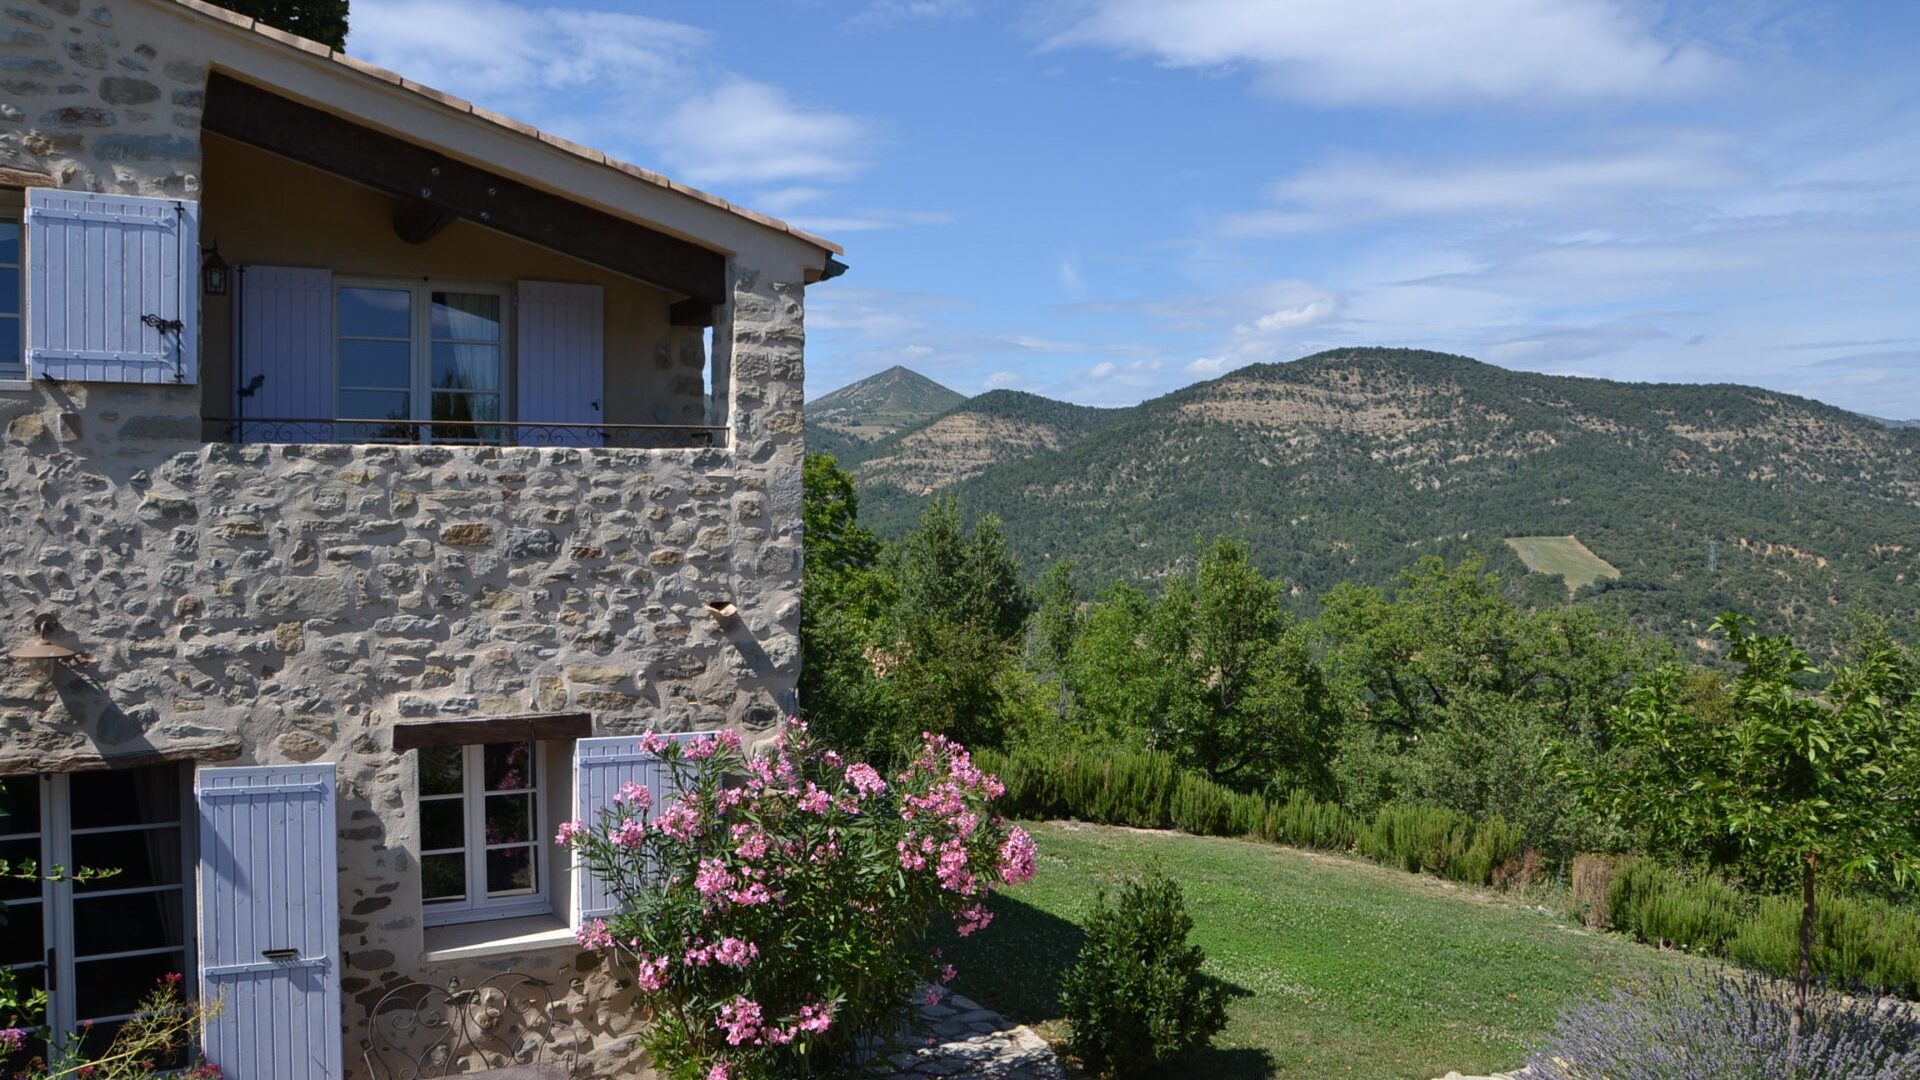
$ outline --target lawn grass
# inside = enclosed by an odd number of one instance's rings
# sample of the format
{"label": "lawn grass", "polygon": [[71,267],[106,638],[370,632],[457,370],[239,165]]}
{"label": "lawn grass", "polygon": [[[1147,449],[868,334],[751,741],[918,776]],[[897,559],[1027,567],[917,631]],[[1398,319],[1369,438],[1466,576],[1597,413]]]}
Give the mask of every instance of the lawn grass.
{"label": "lawn grass", "polygon": [[1531,572],[1563,576],[1570,593],[1603,577],[1612,579],[1620,577],[1620,570],[1595,554],[1574,536],[1540,536],[1507,538],[1506,542]]}
{"label": "lawn grass", "polygon": [[1208,972],[1234,987],[1229,1025],[1206,1055],[1166,1070],[1168,1077],[1429,1080],[1453,1069],[1483,1074],[1520,1065],[1527,1042],[1547,1029],[1568,998],[1681,963],[1675,956],[1586,930],[1515,900],[1350,859],[1251,842],[1061,822],[1028,825],[1040,845],[1036,880],[995,897],[996,921],[986,932],[946,944],[960,971],[957,990],[1059,1039],[1065,1036],[1057,990],[1081,943],[1081,927],[1101,888],[1157,865],[1183,885],[1196,926],[1193,938],[1208,954]]}

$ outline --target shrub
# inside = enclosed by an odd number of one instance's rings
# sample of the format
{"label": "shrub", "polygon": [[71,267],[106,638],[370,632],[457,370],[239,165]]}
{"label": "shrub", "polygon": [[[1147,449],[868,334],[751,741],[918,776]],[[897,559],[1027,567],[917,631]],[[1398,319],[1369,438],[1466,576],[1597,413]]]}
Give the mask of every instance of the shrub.
{"label": "shrub", "polygon": [[1920,1025],[1902,1005],[1877,999],[1848,997],[1823,988],[1810,995],[1806,1027],[1796,1039],[1792,1032],[1792,1005],[1784,987],[1754,974],[1689,975],[1662,979],[1642,987],[1616,989],[1610,996],[1562,1012],[1550,1037],[1531,1055],[1527,1075],[1538,1080],[1908,1080],[1920,1075]]}
{"label": "shrub", "polygon": [[1117,904],[1110,907],[1103,892],[1087,924],[1087,938],[1078,960],[1063,980],[1062,1001],[1070,1027],[1069,1046],[1088,1070],[1098,1075],[1117,1076],[1141,1071],[1207,1043],[1225,1024],[1226,987],[1200,973],[1205,954],[1186,940],[1193,926],[1179,884],[1157,873],[1146,880],[1124,884]]}
{"label": "shrub", "polygon": [[[1823,892],[1818,900],[1813,965],[1815,973],[1833,983],[1864,986],[1909,998],[1920,998],[1920,913],[1882,901],[1853,898]],[[1743,924],[1728,945],[1727,956],[1738,963],[1781,974],[1794,973],[1798,962],[1800,903],[1796,898],[1783,897],[1763,900],[1754,916]]]}
{"label": "shrub", "polygon": [[1647,942],[1699,953],[1725,955],[1726,946],[1739,931],[1745,914],[1743,896],[1718,878],[1687,879],[1647,858],[1634,858],[1615,875],[1609,897],[1612,925]]}
{"label": "shrub", "polygon": [[1294,790],[1283,805],[1270,805],[1267,824],[1262,830],[1263,837],[1305,847],[1325,849],[1348,850],[1354,846],[1358,830],[1355,820],[1337,804],[1319,801],[1305,791]]}
{"label": "shrub", "polygon": [[1456,811],[1431,807],[1387,806],[1378,811],[1373,820],[1359,830],[1356,843],[1361,852],[1374,860],[1412,872],[1424,871],[1462,882],[1489,884],[1494,867],[1513,857],[1518,849],[1518,834],[1497,816],[1476,824],[1472,818]]}
{"label": "shrub", "polygon": [[891,1035],[917,989],[954,975],[921,945],[935,917],[953,917],[962,936],[984,927],[993,917],[984,903],[991,888],[1032,877],[1032,839],[988,811],[1002,785],[972,763],[965,749],[939,736],[925,735],[918,756],[891,779],[815,746],[799,721],[791,721],[770,753],[748,760],[735,733],[697,737],[684,745],[649,734],[641,742],[667,764],[678,792],[655,807],[647,789],[628,784],[595,823],[567,822],[557,839],[578,849],[582,863],[606,879],[621,907],[616,915],[581,926],[581,945],[614,954],[637,988],[637,1004],[653,1016],[642,1037],[656,1070],[674,1080],[767,1080],[829,1072],[844,1062],[861,1035]]}

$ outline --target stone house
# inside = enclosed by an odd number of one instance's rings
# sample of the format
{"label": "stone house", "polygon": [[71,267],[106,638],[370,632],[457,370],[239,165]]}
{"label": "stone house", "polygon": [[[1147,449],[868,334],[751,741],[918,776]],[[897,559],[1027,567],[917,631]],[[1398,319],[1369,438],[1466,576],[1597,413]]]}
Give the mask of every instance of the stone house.
{"label": "stone house", "polygon": [[590,813],[622,779],[658,782],[632,737],[647,729],[768,731],[795,704],[801,560],[803,291],[843,270],[829,241],[198,0],[0,0],[0,652],[0,859],[118,868],[101,882],[1,883],[0,966],[51,992],[51,1026],[104,1040],[156,977],[175,970],[222,1009],[206,1029],[207,1053],[235,1080],[463,1072],[536,1057],[603,1076],[633,1065],[632,1017],[621,976],[575,946],[571,928],[605,898],[550,842],[557,821]]}

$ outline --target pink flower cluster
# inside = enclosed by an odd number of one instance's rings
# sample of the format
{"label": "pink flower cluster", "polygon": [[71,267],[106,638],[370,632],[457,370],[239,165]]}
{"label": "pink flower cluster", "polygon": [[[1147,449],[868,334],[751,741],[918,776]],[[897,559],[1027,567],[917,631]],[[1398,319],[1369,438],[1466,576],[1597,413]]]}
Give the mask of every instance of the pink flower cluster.
{"label": "pink flower cluster", "polygon": [[566,846],[572,844],[579,838],[589,834],[588,828],[579,821],[575,820],[562,822],[559,826],[554,841],[557,845]]}
{"label": "pink flower cluster", "polygon": [[862,799],[884,792],[888,786],[871,765],[864,763],[857,763],[846,768],[845,775],[848,783],[852,785]]}
{"label": "pink flower cluster", "polygon": [[733,1000],[722,1005],[715,1022],[730,1045],[788,1045],[801,1034],[825,1032],[833,1022],[832,1004],[818,1001],[802,1005],[792,1024],[766,1024],[763,1006],[757,1001],[737,995]]}
{"label": "pink flower cluster", "polygon": [[1033,838],[1020,826],[1012,826],[999,848],[998,874],[1006,885],[1017,885],[1031,880],[1035,873],[1037,848]]}
{"label": "pink flower cluster", "polygon": [[968,936],[988,926],[994,918],[993,913],[983,904],[977,902],[958,912],[956,930],[960,936]]}
{"label": "pink flower cluster", "polygon": [[596,918],[582,923],[576,930],[576,939],[582,947],[591,950],[598,950],[610,948],[615,944],[605,919]]}
{"label": "pink flower cluster", "polygon": [[611,798],[614,803],[629,803],[643,811],[651,807],[653,800],[652,792],[645,787],[631,782],[624,782],[618,792]]}
{"label": "pink flower cluster", "polygon": [[757,945],[729,935],[710,945],[697,941],[685,953],[682,960],[684,967],[705,967],[713,963],[742,971],[760,956]]}

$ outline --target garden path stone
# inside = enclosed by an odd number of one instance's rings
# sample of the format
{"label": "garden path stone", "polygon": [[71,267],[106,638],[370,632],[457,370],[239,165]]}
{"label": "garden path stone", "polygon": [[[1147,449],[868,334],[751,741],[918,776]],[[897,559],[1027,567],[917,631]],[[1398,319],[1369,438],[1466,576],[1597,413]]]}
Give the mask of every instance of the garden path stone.
{"label": "garden path stone", "polygon": [[944,1004],[922,1005],[920,1021],[913,1032],[902,1036],[918,1044],[914,1050],[892,1054],[887,1061],[897,1071],[888,1075],[888,1080],[916,1080],[928,1077],[943,1077],[955,1080],[1065,1080],[1066,1073],[1056,1054],[1036,1032],[957,994],[948,996]]}

